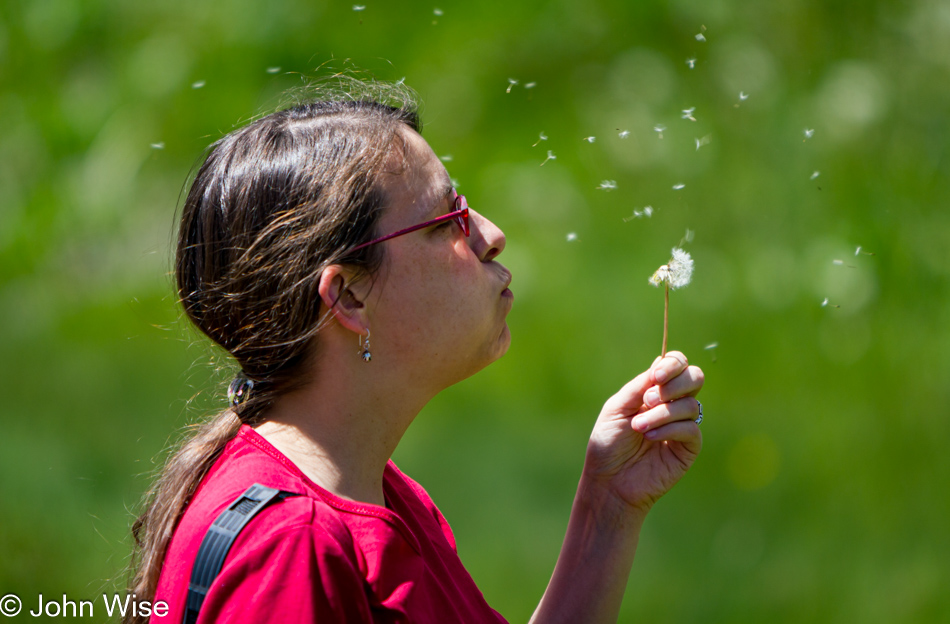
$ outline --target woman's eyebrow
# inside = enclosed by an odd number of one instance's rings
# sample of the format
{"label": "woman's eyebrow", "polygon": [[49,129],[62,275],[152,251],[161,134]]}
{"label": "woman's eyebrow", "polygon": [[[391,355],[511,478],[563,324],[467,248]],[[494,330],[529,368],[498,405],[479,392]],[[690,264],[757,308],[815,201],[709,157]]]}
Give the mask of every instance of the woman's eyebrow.
{"label": "woman's eyebrow", "polygon": [[431,211],[430,214],[440,215],[445,212],[444,207],[446,202],[446,198],[450,196],[454,192],[454,187],[450,181],[446,181],[441,184],[441,188],[436,192],[439,199]]}

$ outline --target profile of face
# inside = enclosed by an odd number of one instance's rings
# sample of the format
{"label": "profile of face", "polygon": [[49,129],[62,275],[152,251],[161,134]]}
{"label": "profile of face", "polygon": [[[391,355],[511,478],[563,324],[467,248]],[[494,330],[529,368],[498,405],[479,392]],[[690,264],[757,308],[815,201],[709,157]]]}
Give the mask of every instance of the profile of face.
{"label": "profile of face", "polygon": [[[473,374],[505,353],[511,343],[506,319],[514,298],[509,288],[511,273],[496,260],[505,248],[505,235],[491,221],[470,209],[470,234],[467,238],[455,220],[451,220],[385,241],[385,259],[366,303],[373,344],[384,353],[398,354],[399,362],[427,376],[419,383],[432,383],[444,387]],[[404,129],[404,150],[394,149],[381,183],[387,203],[379,222],[378,234],[386,234],[427,221],[454,210],[456,194],[444,166],[425,140],[413,130]]]}

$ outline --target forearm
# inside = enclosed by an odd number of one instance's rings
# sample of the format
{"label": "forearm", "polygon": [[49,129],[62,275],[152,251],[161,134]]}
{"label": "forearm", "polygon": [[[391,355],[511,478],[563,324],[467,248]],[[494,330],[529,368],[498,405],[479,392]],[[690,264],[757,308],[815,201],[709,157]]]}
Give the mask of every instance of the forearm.
{"label": "forearm", "polygon": [[564,542],[554,572],[543,597],[531,620],[531,624],[549,624],[559,622],[582,623],[599,623],[616,622],[624,592],[634,558],[645,513],[631,508],[621,500],[582,476],[574,502]]}

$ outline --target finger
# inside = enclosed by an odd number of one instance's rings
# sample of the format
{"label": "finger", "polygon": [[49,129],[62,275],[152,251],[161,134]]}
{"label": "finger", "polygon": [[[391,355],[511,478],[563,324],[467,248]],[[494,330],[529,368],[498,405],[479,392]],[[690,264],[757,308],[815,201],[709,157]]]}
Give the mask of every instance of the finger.
{"label": "finger", "polygon": [[644,394],[643,400],[645,404],[651,407],[687,396],[695,396],[702,389],[704,382],[704,373],[698,366],[688,366],[685,371],[673,378],[665,384],[650,387]]}
{"label": "finger", "polygon": [[685,421],[678,421],[650,431],[644,437],[653,442],[678,442],[682,444],[687,452],[694,456],[700,453],[702,446],[702,435],[699,426],[695,422]]}
{"label": "finger", "polygon": [[669,403],[665,403],[639,414],[632,419],[632,427],[638,432],[644,434],[649,431],[657,429],[670,423],[681,421],[693,421],[698,417],[699,409],[699,404],[693,397],[685,397]]}
{"label": "finger", "polygon": [[659,385],[667,382],[681,373],[688,365],[688,361],[685,355],[678,351],[671,351],[657,363],[651,367],[652,376],[655,384]]}

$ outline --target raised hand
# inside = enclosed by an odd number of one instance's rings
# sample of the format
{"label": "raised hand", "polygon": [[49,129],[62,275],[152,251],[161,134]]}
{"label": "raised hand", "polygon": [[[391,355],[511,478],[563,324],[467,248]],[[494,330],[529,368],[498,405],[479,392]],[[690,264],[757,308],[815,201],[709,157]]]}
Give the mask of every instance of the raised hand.
{"label": "raised hand", "polygon": [[699,405],[695,397],[704,384],[704,375],[700,368],[688,365],[686,356],[675,350],[656,360],[651,368],[637,376],[606,402],[599,416],[589,441],[584,471],[588,484],[602,487],[631,507],[644,513],[685,474],[701,450],[702,436],[695,420],[699,413]]}

